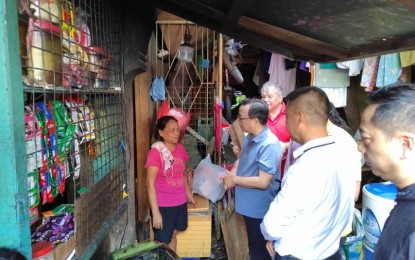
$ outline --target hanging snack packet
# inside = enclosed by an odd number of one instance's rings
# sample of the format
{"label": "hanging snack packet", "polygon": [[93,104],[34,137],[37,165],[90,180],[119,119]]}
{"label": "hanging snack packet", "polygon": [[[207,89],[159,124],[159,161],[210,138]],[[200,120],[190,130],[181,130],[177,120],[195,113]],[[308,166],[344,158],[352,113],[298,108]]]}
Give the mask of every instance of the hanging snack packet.
{"label": "hanging snack packet", "polygon": [[39,185],[40,183],[40,189],[42,204],[46,204],[47,202],[51,202],[53,201],[52,190],[52,177],[49,170],[47,169],[41,169],[40,172],[40,180]]}
{"label": "hanging snack packet", "polygon": [[51,110],[49,106],[46,104],[42,102],[37,102],[36,107],[38,111],[41,116],[39,117],[44,120],[43,122],[45,131],[42,126],[43,133],[46,134],[47,147],[48,153],[48,165],[52,165],[57,162],[59,161],[58,147],[57,144],[55,129],[55,122],[52,116]]}
{"label": "hanging snack packet", "polygon": [[49,102],[48,106],[52,108],[53,117],[55,121],[55,123],[57,138],[63,138],[65,134],[65,131],[67,123],[65,122],[65,118],[66,110],[61,102],[57,100],[53,100]]}
{"label": "hanging snack packet", "polygon": [[38,110],[37,105],[35,111],[35,112],[37,120],[39,124],[41,131],[40,143],[41,145],[41,158],[40,156],[41,164],[42,165],[37,167],[41,168],[47,168],[48,162],[48,151],[46,143],[46,137],[47,133],[44,121],[44,119],[41,112]]}
{"label": "hanging snack packet", "polygon": [[57,141],[60,159],[60,162],[62,162],[69,151],[75,129],[75,126],[71,124],[70,116],[68,112],[61,101],[57,100],[54,100],[50,102],[53,112],[53,116],[55,120],[57,128]]}
{"label": "hanging snack packet", "polygon": [[28,184],[29,196],[28,194],[29,200],[29,209],[31,209],[39,205],[40,200],[39,191],[39,174],[37,170],[36,170],[28,174]]}

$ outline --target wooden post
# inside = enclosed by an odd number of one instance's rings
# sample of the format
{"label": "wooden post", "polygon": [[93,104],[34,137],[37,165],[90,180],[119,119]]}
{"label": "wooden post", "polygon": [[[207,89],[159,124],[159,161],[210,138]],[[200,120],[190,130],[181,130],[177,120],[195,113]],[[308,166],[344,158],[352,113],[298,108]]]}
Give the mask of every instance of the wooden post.
{"label": "wooden post", "polygon": [[146,180],[146,174],[144,166],[146,161],[146,157],[150,147],[150,130],[151,126],[150,119],[149,103],[150,101],[148,93],[149,93],[149,86],[146,72],[140,74],[135,78],[134,83],[135,92],[134,96],[135,104],[135,119],[136,151],[136,164],[137,180],[136,184],[137,204],[137,220],[144,222],[148,213],[149,206],[147,197]]}

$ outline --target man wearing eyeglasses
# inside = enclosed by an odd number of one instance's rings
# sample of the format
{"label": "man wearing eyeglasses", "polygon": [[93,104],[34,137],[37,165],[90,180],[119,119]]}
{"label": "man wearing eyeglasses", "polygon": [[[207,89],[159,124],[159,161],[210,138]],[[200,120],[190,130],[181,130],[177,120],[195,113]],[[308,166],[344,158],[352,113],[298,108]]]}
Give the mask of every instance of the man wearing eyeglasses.
{"label": "man wearing eyeglasses", "polygon": [[264,101],[257,99],[244,99],[239,109],[238,118],[242,130],[248,134],[244,139],[239,159],[235,164],[237,170],[236,173],[228,173],[223,179],[225,188],[230,188],[235,187],[235,210],[244,217],[247,230],[249,251],[250,258],[254,260],[271,259],[266,247],[266,242],[260,231],[260,224],[268,208],[270,203],[274,198],[279,188],[279,183],[277,182],[280,172],[280,165],[282,154],[280,143],[278,139],[270,130],[267,125],[268,113],[268,106]]}

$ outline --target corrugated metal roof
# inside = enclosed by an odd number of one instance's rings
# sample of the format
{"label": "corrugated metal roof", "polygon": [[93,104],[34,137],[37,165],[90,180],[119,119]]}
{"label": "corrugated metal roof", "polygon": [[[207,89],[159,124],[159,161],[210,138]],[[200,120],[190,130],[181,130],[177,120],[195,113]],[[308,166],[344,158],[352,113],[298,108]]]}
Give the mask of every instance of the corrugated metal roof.
{"label": "corrugated metal roof", "polygon": [[306,1],[268,0],[257,1],[253,0],[228,1],[218,0],[153,0],[152,3],[158,8],[176,15],[234,38],[248,43],[262,49],[283,54],[292,58],[312,60],[319,62],[346,60],[405,50],[415,49],[415,1],[409,0],[352,0],[336,1],[328,0]]}

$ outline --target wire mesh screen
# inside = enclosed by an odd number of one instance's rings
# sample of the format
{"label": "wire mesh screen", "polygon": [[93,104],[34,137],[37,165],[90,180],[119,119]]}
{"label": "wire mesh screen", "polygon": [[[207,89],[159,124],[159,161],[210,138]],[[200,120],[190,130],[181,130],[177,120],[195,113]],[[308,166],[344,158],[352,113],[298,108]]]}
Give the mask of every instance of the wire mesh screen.
{"label": "wire mesh screen", "polygon": [[[155,45],[156,54],[150,57],[154,57],[152,61],[155,66],[156,76],[163,78],[167,97],[171,108],[181,108],[183,112],[191,114],[190,120],[187,131],[182,142],[186,148],[189,155],[191,168],[195,168],[201,159],[206,156],[210,141],[213,136],[214,118],[215,84],[213,80],[213,64],[215,64],[215,50],[217,37],[216,33],[204,27],[182,20],[172,20],[166,21],[160,20],[156,22],[155,35]],[[189,53],[187,53],[187,49],[190,45]]]}
{"label": "wire mesh screen", "polygon": [[19,2],[19,29],[25,103],[26,142],[31,223],[34,227],[39,225],[43,213],[59,204],[74,203],[77,214],[75,218],[76,231],[77,247],[76,253],[79,258],[88,254],[90,247],[98,244],[96,240],[102,239],[98,234],[105,235],[101,231],[110,217],[114,215],[122,201],[123,188],[126,178],[126,171],[124,133],[124,118],[122,70],[120,14],[118,1],[92,0],[37,0],[23,1]]}

